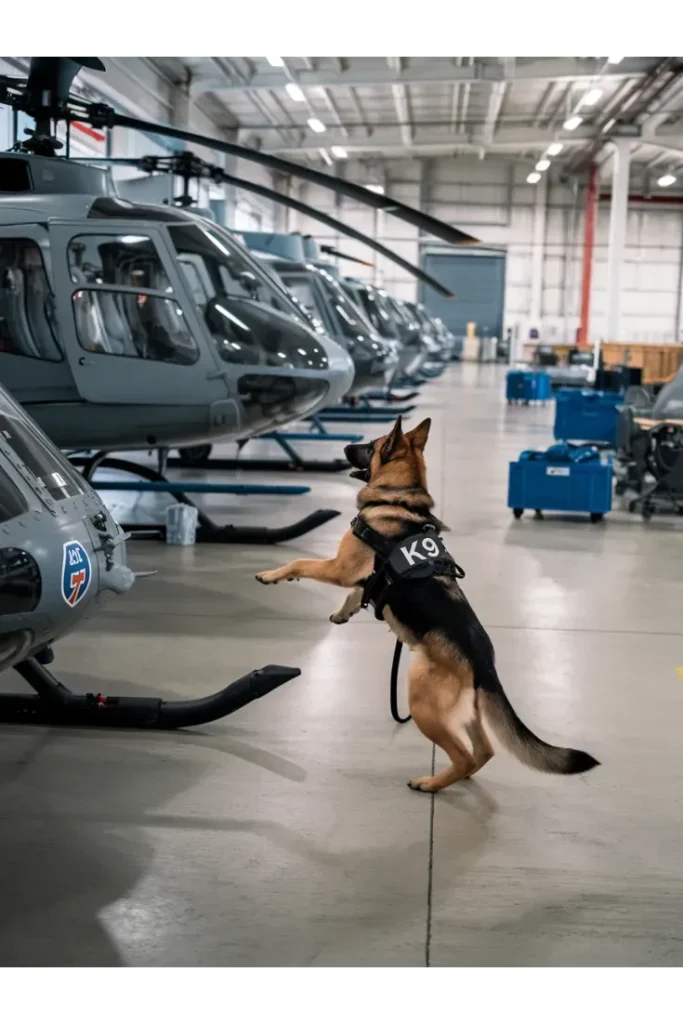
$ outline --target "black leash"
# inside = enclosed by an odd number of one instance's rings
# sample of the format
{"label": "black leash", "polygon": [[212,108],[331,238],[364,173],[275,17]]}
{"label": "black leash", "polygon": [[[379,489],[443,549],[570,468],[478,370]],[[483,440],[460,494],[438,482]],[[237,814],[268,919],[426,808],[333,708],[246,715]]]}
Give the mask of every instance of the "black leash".
{"label": "black leash", "polygon": [[398,675],[403,644],[399,639],[396,642],[392,664],[390,684],[390,706],[393,719],[399,724],[404,724],[410,721],[412,716],[401,717],[398,708],[398,698],[397,694],[398,686]]}

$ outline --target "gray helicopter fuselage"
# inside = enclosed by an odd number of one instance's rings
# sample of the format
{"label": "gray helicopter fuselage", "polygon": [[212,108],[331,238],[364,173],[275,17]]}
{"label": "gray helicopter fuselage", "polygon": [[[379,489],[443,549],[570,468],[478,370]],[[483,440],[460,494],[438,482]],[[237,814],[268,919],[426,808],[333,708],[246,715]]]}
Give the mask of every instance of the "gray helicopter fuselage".
{"label": "gray helicopter fuselage", "polygon": [[281,278],[284,284],[336,342],[347,350],[353,361],[355,371],[353,383],[347,390],[347,396],[353,397],[391,382],[399,362],[399,347],[380,337],[369,324],[362,312],[348,297],[333,274],[320,264],[283,259],[268,253],[260,253],[259,257]]}
{"label": "gray helicopter fuselage", "polygon": [[373,326],[384,340],[392,340],[400,349],[400,365],[397,373],[397,377],[412,376],[416,375],[427,356],[427,350],[422,341],[419,331],[408,328],[404,318],[398,314],[389,301],[386,293],[367,282],[352,278],[345,278],[341,283],[344,290],[363,311]]}
{"label": "gray helicopter fuselage", "polygon": [[124,593],[132,586],[135,576],[127,566],[124,536],[99,496],[46,437],[18,404],[0,386],[0,672],[63,638],[116,594]]}
{"label": "gray helicopter fuselage", "polygon": [[[183,445],[251,437],[336,402],[346,393],[354,371],[347,353],[323,334],[312,331],[283,288],[278,288],[229,231],[186,211],[130,203],[117,198],[104,171],[49,158],[22,157],[41,191],[0,194],[0,379],[60,447],[116,449]],[[3,170],[10,156],[0,158],[0,193]]]}

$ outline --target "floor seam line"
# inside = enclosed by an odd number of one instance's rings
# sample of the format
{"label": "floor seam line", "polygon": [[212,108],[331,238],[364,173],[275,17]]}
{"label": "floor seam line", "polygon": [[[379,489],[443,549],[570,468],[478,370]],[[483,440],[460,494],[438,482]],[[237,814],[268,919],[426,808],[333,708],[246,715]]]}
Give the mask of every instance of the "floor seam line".
{"label": "floor seam line", "polygon": [[[431,802],[430,809],[428,858],[427,910],[425,952],[425,965],[428,969],[431,965],[432,916],[433,886],[434,833],[435,805],[435,795],[433,792],[430,797]],[[435,763],[436,747],[433,743],[432,748],[431,773],[433,777],[435,773]]]}

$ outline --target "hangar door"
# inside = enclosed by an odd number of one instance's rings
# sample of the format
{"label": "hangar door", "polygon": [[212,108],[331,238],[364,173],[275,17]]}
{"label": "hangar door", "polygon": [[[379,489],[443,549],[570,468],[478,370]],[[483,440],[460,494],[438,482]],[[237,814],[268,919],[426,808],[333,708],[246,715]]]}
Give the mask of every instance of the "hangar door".
{"label": "hangar door", "polygon": [[455,293],[456,299],[445,298],[427,285],[421,283],[421,300],[432,314],[440,317],[457,338],[465,337],[468,322],[476,322],[479,337],[503,337],[503,326],[505,275],[505,254],[441,253],[426,253],[423,258],[423,269]]}

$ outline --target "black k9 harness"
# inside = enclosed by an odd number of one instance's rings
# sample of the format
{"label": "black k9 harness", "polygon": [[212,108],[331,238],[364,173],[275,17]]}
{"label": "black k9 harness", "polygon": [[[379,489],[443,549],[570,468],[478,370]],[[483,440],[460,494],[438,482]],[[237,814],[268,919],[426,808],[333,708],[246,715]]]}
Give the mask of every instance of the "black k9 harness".
{"label": "black k9 harness", "polygon": [[[443,544],[435,525],[426,522],[419,531],[399,541],[381,535],[358,516],[351,521],[352,532],[375,552],[374,572],[365,582],[361,603],[363,609],[373,604],[376,618],[381,620],[392,588],[396,583],[411,580],[420,581],[437,576],[464,578],[465,572],[454,560]],[[392,716],[397,723],[403,724],[409,721],[412,716],[401,717],[398,708],[398,674],[403,643],[397,638],[392,664],[390,682],[390,706]]]}
{"label": "black k9 harness", "polygon": [[375,551],[374,572],[365,582],[361,605],[364,609],[373,604],[376,619],[381,619],[392,588],[397,582],[420,581],[437,576],[445,576],[453,578],[463,578],[466,574],[446,549],[435,525],[426,523],[416,532],[401,540],[385,537],[358,516],[351,523],[353,534]]}

